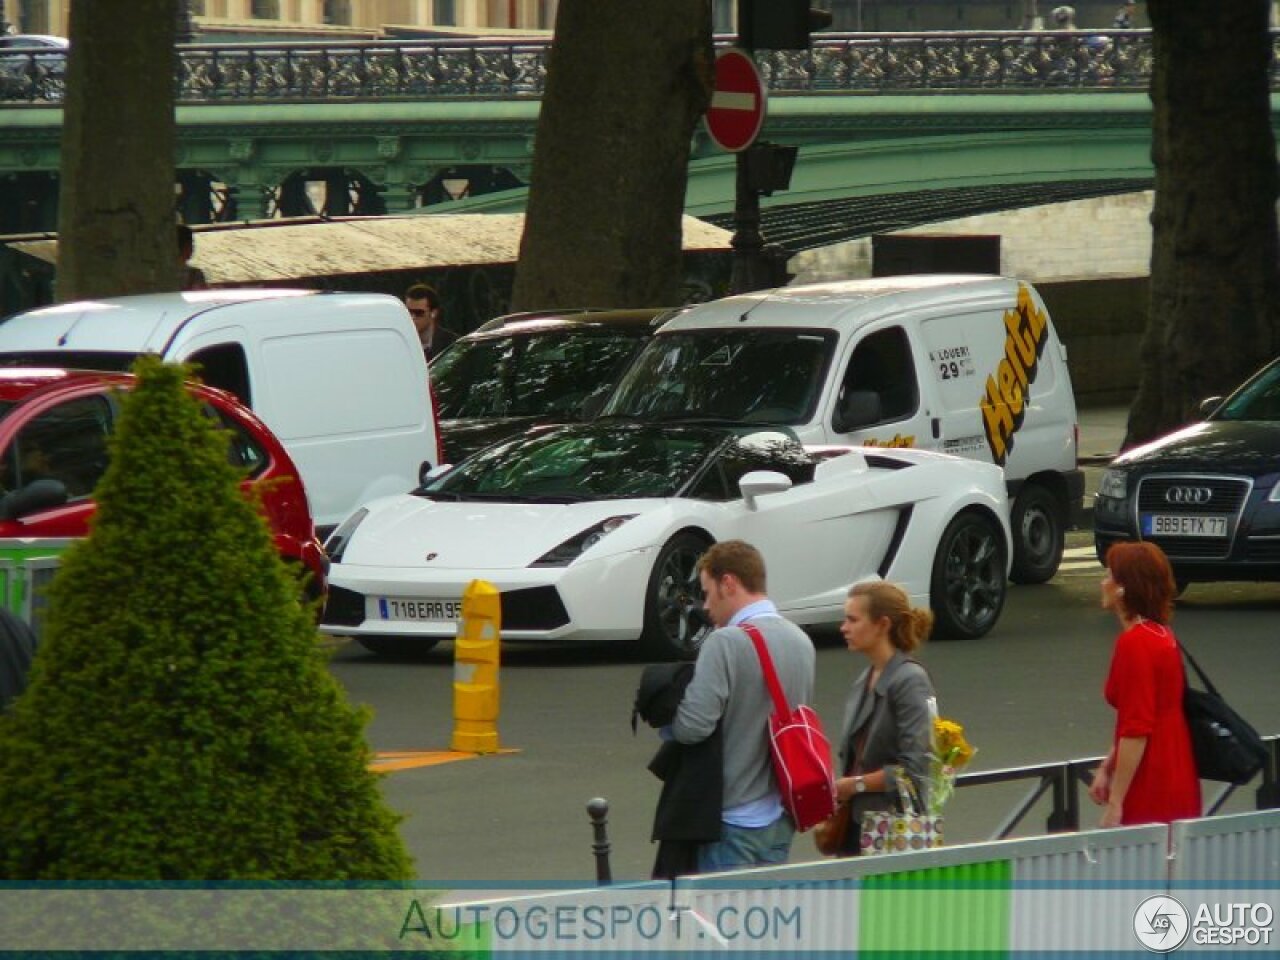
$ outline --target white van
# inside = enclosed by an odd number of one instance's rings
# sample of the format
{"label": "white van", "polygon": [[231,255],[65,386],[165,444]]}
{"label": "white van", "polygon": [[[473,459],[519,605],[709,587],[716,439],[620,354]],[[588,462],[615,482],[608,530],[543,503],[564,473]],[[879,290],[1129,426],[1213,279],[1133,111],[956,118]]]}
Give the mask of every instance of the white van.
{"label": "white van", "polygon": [[668,418],[708,417],[792,426],[803,443],[919,447],[996,463],[1004,468],[1010,495],[1014,550],[1011,577],[1023,583],[1050,580],[1061,562],[1066,529],[1082,507],[1084,482],[1077,464],[1078,425],[1066,356],[1042,300],[1030,284],[998,276],[916,275],[788,287],[736,296],[695,306],[667,323],[646,346],[603,407],[602,415]]}
{"label": "white van", "polygon": [[440,451],[425,359],[411,318],[399,299],[379,294],[318,292],[306,290],[214,289],[66,303],[15,315],[0,323],[0,364],[126,370],[140,353],[154,353],[166,360],[198,364],[200,379],[233,393],[256,412],[282,442],[302,473],[317,530],[323,536],[363,503],[383,495],[403,493],[416,486],[423,461],[439,463]]}

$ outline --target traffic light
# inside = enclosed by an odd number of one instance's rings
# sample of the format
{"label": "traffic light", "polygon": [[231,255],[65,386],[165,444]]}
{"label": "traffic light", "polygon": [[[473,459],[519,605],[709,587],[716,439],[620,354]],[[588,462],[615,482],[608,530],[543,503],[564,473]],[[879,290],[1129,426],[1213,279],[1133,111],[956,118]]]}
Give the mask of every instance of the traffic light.
{"label": "traffic light", "polygon": [[757,141],[745,150],[746,175],[748,187],[758,193],[769,197],[776,191],[788,190],[799,147],[761,141]]}
{"label": "traffic light", "polygon": [[810,8],[810,0],[738,0],[738,25],[739,45],[746,49],[797,50],[810,48],[810,32],[830,26],[833,17],[828,10]]}

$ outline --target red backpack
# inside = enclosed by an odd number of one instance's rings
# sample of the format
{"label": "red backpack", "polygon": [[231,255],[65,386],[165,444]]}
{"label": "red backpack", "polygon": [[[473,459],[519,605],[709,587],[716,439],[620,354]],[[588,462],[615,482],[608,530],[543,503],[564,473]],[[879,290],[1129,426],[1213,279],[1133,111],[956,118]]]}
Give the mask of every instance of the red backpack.
{"label": "red backpack", "polygon": [[744,622],[741,627],[751,639],[758,655],[766,684],[774,703],[774,710],[769,719],[770,744],[774,771],[785,807],[799,831],[805,831],[829,817],[836,808],[836,792],[829,744],[818,715],[806,704],[793,710],[789,707],[762,635],[755,626]]}

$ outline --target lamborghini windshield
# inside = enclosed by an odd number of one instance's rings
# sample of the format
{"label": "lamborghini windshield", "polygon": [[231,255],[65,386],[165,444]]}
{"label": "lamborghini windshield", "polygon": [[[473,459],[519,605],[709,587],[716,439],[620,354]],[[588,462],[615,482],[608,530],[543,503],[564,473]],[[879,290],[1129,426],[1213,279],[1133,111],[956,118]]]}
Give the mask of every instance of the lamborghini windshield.
{"label": "lamborghini windshield", "polygon": [[657,498],[672,496],[685,484],[727,437],[724,431],[686,427],[667,429],[655,426],[626,424],[604,425],[590,424],[544,431],[486,449],[418,491],[420,495],[440,499],[480,499],[550,501],[568,501],[630,497]]}

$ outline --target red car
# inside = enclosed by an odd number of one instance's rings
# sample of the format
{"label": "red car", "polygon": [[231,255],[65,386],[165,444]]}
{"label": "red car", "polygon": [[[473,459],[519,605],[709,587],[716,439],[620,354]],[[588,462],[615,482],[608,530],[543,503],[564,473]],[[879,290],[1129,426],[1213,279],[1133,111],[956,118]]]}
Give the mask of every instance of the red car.
{"label": "red car", "polygon": [[[135,378],[126,374],[56,369],[0,369],[0,539],[0,574],[6,587],[2,602],[15,612],[38,621],[40,601],[35,590],[15,590],[7,569],[25,572],[35,586],[41,581],[40,570],[53,567],[46,558],[57,555],[70,538],[85,537],[96,505],[90,495],[108,464],[107,440],[120,413],[119,390],[131,389]],[[258,487],[266,518],[281,557],[310,571],[309,593],[319,597],[325,590],[327,563],[316,535],[305,491],[295,464],[269,429],[251,412],[226,392],[194,383],[188,388],[230,435],[229,458],[248,473],[243,488]]]}

